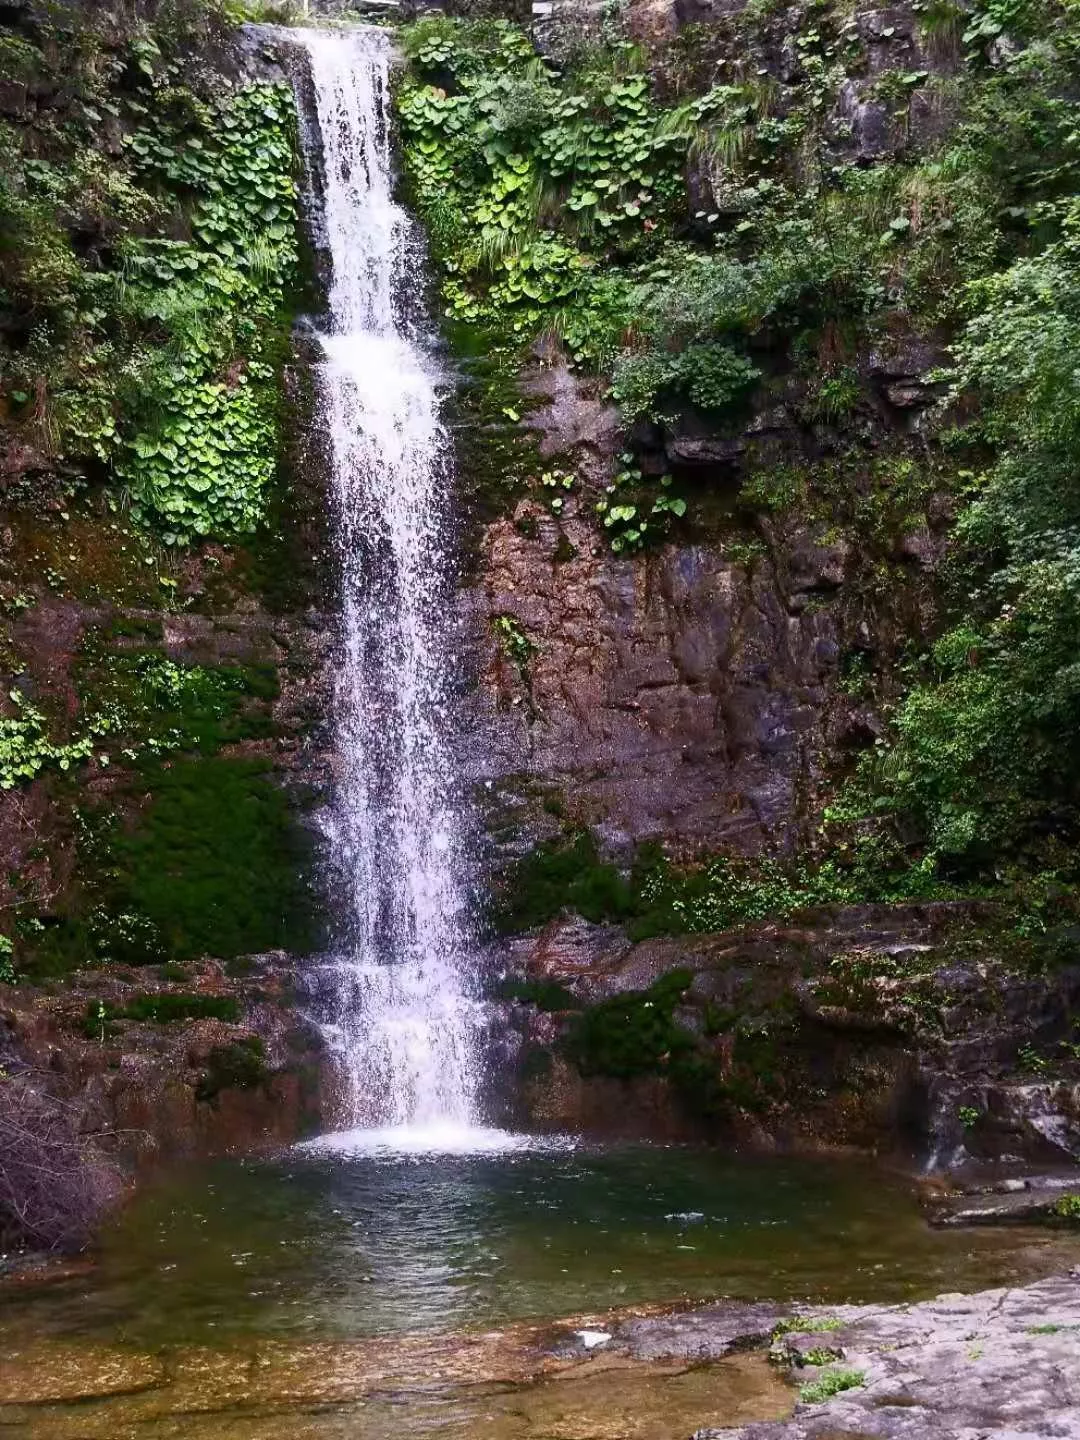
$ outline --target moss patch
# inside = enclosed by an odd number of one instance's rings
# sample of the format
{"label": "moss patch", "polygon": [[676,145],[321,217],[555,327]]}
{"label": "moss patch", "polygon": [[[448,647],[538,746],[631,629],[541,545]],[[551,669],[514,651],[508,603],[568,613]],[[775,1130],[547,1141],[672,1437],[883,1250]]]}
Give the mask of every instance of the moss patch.
{"label": "moss patch", "polygon": [[278,947],[303,952],[312,947],[317,935],[309,882],[312,843],[291,815],[287,797],[272,781],[267,761],[217,758],[183,759],[150,773],[151,803],[133,832],[117,837],[112,848],[118,889],[130,908],[150,923],[161,944],[158,958],[184,961],[206,954],[224,958]]}
{"label": "moss patch", "polygon": [[215,1047],[210,1051],[206,1069],[196,1089],[197,1100],[202,1103],[217,1104],[221,1092],[230,1089],[253,1089],[266,1084],[269,1078],[269,1071],[266,1060],[264,1044],[260,1037],[250,1036],[237,1041]]}
{"label": "moss patch", "polygon": [[240,1018],[240,1005],[233,996],[163,992],[138,995],[124,1006],[115,1006],[97,999],[88,1003],[83,1028],[87,1037],[95,1039],[113,1034],[117,1021],[130,1020],[160,1024],[169,1024],[211,1018],[234,1024]]}
{"label": "moss patch", "polygon": [[510,978],[502,981],[495,988],[495,998],[532,1005],[544,1013],[556,1013],[572,1011],[581,1009],[581,1004],[566,986],[554,980],[527,980]]}
{"label": "moss patch", "polygon": [[687,1053],[696,1046],[695,1037],[675,1020],[673,1011],[694,977],[689,970],[677,969],[664,976],[647,989],[615,996],[585,1010],[572,1026],[566,1040],[567,1053],[583,1074],[629,1078],[664,1071],[674,1057]]}
{"label": "moss patch", "polygon": [[78,883],[64,896],[64,910],[20,923],[18,971],[28,979],[40,979],[103,963],[165,964],[165,979],[188,980],[182,963],[208,955],[225,961],[277,947],[304,954],[321,941],[313,880],[313,839],[296,818],[292,801],[275,782],[270,762],[259,759],[186,756],[149,764],[109,795],[110,813],[96,803],[77,813]]}
{"label": "moss patch", "polygon": [[616,866],[600,861],[593,837],[587,830],[542,843],[508,869],[499,883],[491,910],[491,922],[500,933],[515,933],[541,925],[568,909],[595,923],[627,916],[632,910],[632,889]]}

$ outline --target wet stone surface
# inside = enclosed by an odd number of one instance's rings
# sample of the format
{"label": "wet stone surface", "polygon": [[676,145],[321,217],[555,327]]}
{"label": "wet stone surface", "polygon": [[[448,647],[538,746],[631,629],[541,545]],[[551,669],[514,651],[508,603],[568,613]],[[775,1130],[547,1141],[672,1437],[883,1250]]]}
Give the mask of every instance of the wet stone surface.
{"label": "wet stone surface", "polygon": [[466,1440],[683,1440],[702,1413],[718,1406],[739,1422],[781,1417],[790,1407],[790,1389],[759,1353],[703,1365],[684,1356],[643,1363],[621,1353],[558,1356],[545,1349],[535,1328],[515,1327],[480,1335],[401,1338],[343,1344],[266,1344],[220,1352],[192,1348],[162,1358],[101,1348],[42,1343],[0,1360],[0,1429],[41,1440],[121,1440],[128,1436],[211,1437],[215,1440],[356,1436],[372,1438],[429,1433]]}
{"label": "wet stone surface", "polygon": [[790,1420],[733,1427],[720,1416],[697,1430],[695,1440],[827,1440],[885,1437],[894,1440],[1033,1440],[1080,1435],[1080,1277],[1074,1273],[1020,1288],[991,1290],[968,1296],[949,1294],[919,1305],[818,1309],[805,1311],[806,1330],[786,1333],[775,1348],[805,1396],[822,1396],[841,1380],[849,1386],[831,1397],[798,1404]]}
{"label": "wet stone surface", "polygon": [[932,1440],[1034,1440],[1080,1435],[1080,1277],[1075,1273],[1030,1284],[895,1306],[788,1307],[724,1301],[684,1311],[576,1316],[553,1326],[519,1325],[475,1334],[401,1336],[343,1343],[260,1342],[217,1350],[189,1346],[160,1355],[43,1340],[6,1354],[0,1362],[0,1427],[32,1440],[115,1440],[142,1435],[202,1440],[297,1440],[431,1434],[471,1440],[780,1440]]}

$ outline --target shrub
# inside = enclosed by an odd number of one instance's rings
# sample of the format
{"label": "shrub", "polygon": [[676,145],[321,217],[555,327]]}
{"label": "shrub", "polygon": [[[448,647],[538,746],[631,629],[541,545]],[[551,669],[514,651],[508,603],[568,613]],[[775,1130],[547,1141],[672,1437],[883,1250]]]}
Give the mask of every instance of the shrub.
{"label": "shrub", "polygon": [[955,393],[978,392],[984,403],[976,438],[998,445],[998,458],[983,475],[957,527],[968,581],[963,614],[933,648],[923,675],[896,712],[891,744],[861,764],[869,808],[895,815],[899,829],[924,837],[932,854],[947,866],[986,872],[1007,853],[1038,857],[1051,836],[1070,842],[1080,833],[1080,781],[1075,762],[1075,738],[1080,720],[1080,679],[1075,640],[1080,622],[1080,491],[1074,482],[1080,455],[1080,383],[1073,358],[1080,343],[1080,273],[1073,236],[1080,232],[1080,208],[1073,202],[1052,212],[1064,236],[1035,259],[1020,259],[1006,272],[971,287],[972,318],[956,346]]}
{"label": "shrub", "polygon": [[632,420],[645,416],[656,418],[665,405],[686,401],[705,411],[720,414],[736,405],[758,381],[761,373],[746,359],[719,342],[704,342],[690,345],[675,354],[631,354],[623,356],[616,364],[611,392],[627,418]]}
{"label": "shrub", "polygon": [[264,1043],[260,1037],[250,1036],[231,1043],[213,1047],[209,1054],[206,1070],[197,1087],[196,1097],[199,1102],[216,1105],[221,1092],[227,1089],[252,1089],[266,1084],[270,1076],[266,1060]]}
{"label": "shrub", "polygon": [[674,1058],[686,1055],[695,1048],[696,1039],[675,1022],[673,1010],[694,978],[689,970],[677,969],[662,977],[646,990],[629,992],[613,997],[587,1009],[574,1022],[566,1038],[566,1051],[583,1074],[601,1074],[624,1079],[664,1070]]}
{"label": "shrub", "polygon": [[120,1176],[80,1133],[82,1118],[77,1108],[50,1095],[43,1087],[39,1077],[10,1063],[0,1074],[0,1246],[25,1245],[43,1249],[76,1250],[83,1247],[104,1210],[120,1197]]}
{"label": "shrub", "polygon": [[499,881],[491,916],[495,928],[503,933],[512,933],[533,928],[546,922],[564,910],[576,912],[595,923],[627,915],[631,906],[630,886],[614,865],[601,862],[591,833],[583,830],[567,837],[545,842],[511,866]]}

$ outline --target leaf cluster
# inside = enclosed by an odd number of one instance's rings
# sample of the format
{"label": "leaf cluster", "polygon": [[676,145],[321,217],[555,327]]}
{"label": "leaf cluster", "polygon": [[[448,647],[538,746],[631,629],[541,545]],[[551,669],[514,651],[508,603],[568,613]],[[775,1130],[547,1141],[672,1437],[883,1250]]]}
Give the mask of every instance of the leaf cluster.
{"label": "leaf cluster", "polygon": [[277,451],[276,372],[283,312],[296,270],[295,116],[288,86],[260,83],[239,87],[198,70],[201,47],[225,22],[224,10],[208,0],[167,0],[148,23],[134,22],[122,43],[92,13],[35,4],[16,60],[30,83],[48,88],[58,46],[66,58],[64,111],[29,128],[4,127],[0,152],[0,405],[22,441],[50,462],[112,485],[170,542],[252,529],[259,520]]}

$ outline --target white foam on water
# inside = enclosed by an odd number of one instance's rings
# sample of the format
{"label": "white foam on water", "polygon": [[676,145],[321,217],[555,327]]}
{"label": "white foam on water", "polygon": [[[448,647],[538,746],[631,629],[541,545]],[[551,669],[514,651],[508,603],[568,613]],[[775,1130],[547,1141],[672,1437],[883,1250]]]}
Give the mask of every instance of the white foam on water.
{"label": "white foam on water", "polygon": [[295,1147],[308,1153],[341,1155],[347,1157],[444,1156],[498,1155],[527,1152],[570,1150],[577,1144],[573,1137],[562,1135],[533,1135],[477,1126],[458,1126],[451,1124],[434,1124],[426,1126],[396,1126],[380,1128],[361,1128],[320,1136]]}
{"label": "white foam on water", "polygon": [[585,1349],[590,1350],[606,1344],[613,1338],[611,1333],[597,1330],[586,1329],[573,1332],[581,1339]]}

